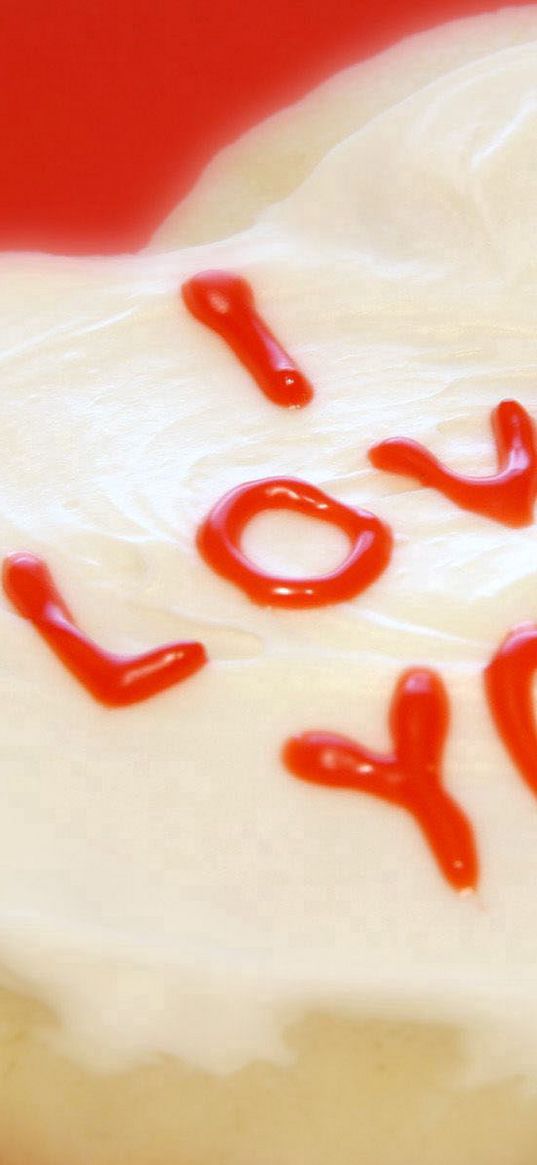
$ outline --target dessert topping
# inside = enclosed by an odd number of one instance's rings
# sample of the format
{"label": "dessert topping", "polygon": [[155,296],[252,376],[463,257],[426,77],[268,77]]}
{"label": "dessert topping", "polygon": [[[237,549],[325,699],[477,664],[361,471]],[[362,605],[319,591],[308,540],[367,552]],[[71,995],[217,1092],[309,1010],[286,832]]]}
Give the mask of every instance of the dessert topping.
{"label": "dessert topping", "polygon": [[412,814],[426,838],[440,868],[448,882],[458,891],[474,889],[478,878],[478,863],[473,828],[462,810],[442,786],[440,764],[449,722],[449,708],[447,694],[440,678],[429,669],[415,668],[403,673],[395,689],[390,709],[390,725],[393,742],[393,753],[380,755],[348,738],[326,731],[313,731],[291,738],[283,748],[283,761],[292,774],[302,780],[324,786],[371,794],[407,810]]}
{"label": "dessert topping", "polygon": [[96,700],[113,707],[125,706],[142,701],[188,678],[208,661],[204,646],[198,642],[171,643],[144,653],[128,656],[112,653],[99,647],[79,629],[57,588],[46,564],[32,554],[23,552],[10,555],[5,559],[3,567],[3,584],[5,592],[19,613],[30,621],[48,645],[65,666]]}
{"label": "dessert topping", "polygon": [[[253,601],[261,605],[294,608],[318,607],[351,599],[374,581],[386,567],[391,555],[392,537],[389,528],[371,513],[350,507],[335,500],[313,485],[297,479],[275,477],[244,484],[227,493],[214,507],[199,529],[197,542],[200,553],[212,569],[244,590]],[[271,575],[256,567],[241,550],[240,541],[245,525],[262,510],[293,510],[311,518],[334,524],[346,534],[350,543],[349,554],[338,568],[325,575],[309,578],[290,578]]]}
{"label": "dessert topping", "polygon": [[496,474],[480,478],[472,478],[457,474],[447,469],[425,448],[412,440],[395,438],[384,441],[372,447],[369,452],[370,460],[376,468],[414,477],[424,485],[435,488],[462,508],[482,514],[506,525],[516,527],[530,524],[533,519],[533,505],[537,491],[537,440],[533,423],[525,409],[516,401],[504,400],[493,411],[491,421],[498,454],[498,470]]}
{"label": "dessert topping", "polygon": [[285,407],[303,407],[312,399],[313,390],[309,382],[257,312],[252,289],[246,279],[231,272],[209,270],[195,275],[182,285],[181,293],[184,303],[195,318],[219,334],[227,343],[241,362],[249,371],[265,395],[276,404]]}

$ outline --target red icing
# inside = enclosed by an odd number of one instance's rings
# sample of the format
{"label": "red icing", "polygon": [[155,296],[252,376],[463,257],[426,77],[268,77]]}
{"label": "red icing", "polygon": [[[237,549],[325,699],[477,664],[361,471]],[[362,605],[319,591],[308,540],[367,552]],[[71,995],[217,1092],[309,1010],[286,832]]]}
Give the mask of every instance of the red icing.
{"label": "red icing", "polygon": [[[198,547],[205,560],[215,571],[241,588],[258,604],[294,608],[316,607],[350,599],[363,590],[385,569],[391,555],[392,539],[390,530],[377,518],[368,512],[354,509],[336,501],[311,484],[293,478],[269,478],[239,486],[218,502],[200,528],[198,535]],[[351,543],[351,551],[340,567],[327,575],[302,579],[273,576],[256,567],[240,550],[240,540],[246,524],[262,510],[289,510],[336,525],[347,535]]]}
{"label": "red icing", "polygon": [[498,405],[491,417],[498,457],[498,472],[490,477],[472,479],[452,472],[441,465],[434,456],[416,442],[405,439],[390,439],[372,447],[369,452],[370,461],[377,468],[414,477],[423,484],[437,489],[462,508],[473,511],[513,527],[531,524],[533,517],[533,506],[537,490],[537,449],[534,425],[526,410],[515,401],[504,400]]}
{"label": "red icing", "polygon": [[395,689],[390,710],[390,725],[394,747],[392,753],[385,756],[374,753],[351,740],[329,732],[310,732],[290,739],[284,747],[283,758],[288,769],[300,779],[320,785],[372,794],[409,811],[420,826],[446,879],[459,891],[475,888],[478,878],[478,864],[473,829],[460,808],[442,787],[440,768],[442,753],[449,722],[449,708],[447,694],[440,678],[431,671],[424,669],[411,669],[402,675]]}
{"label": "red icing", "polygon": [[485,684],[488,701],[498,731],[515,764],[532,790],[537,794],[537,732],[533,706],[533,682],[537,666],[537,624],[524,624],[510,631],[485,671]]}
{"label": "red icing", "polygon": [[187,678],[201,668],[208,661],[204,647],[197,642],[173,643],[139,655],[123,656],[104,651],[81,632],[58,591],[46,564],[29,553],[16,553],[5,559],[3,569],[3,584],[5,592],[19,613],[30,621],[59,659],[95,699],[108,706],[126,706],[146,699]]}
{"label": "red icing", "polygon": [[226,341],[243,365],[248,369],[260,388],[271,401],[283,407],[302,407],[311,400],[313,393],[311,385],[256,311],[252,289],[245,279],[232,273],[223,271],[205,271],[196,275],[184,283],[181,290],[184,302],[194,317],[217,333]]}

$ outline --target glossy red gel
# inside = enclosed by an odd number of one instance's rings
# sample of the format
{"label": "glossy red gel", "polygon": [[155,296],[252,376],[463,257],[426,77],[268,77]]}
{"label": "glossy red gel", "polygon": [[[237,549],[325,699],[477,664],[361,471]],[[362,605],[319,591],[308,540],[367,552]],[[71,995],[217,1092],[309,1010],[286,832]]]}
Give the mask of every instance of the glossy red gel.
{"label": "glossy red gel", "polygon": [[208,661],[204,646],[198,642],[172,643],[147,652],[131,656],[118,655],[104,650],[91,641],[78,627],[57,589],[47,566],[42,560],[28,553],[16,553],[5,559],[3,567],[3,584],[5,592],[20,615],[29,620],[62,663],[96,700],[110,707],[127,706],[144,700],[186,679],[200,669]]}
{"label": "glossy red gel", "polygon": [[456,474],[446,468],[425,448],[411,440],[397,438],[384,441],[370,449],[369,458],[376,468],[413,477],[425,485],[436,489],[460,507],[483,515],[509,526],[518,527],[530,524],[533,520],[533,507],[537,489],[537,452],[535,428],[529,414],[517,401],[504,400],[493,411],[491,420],[498,454],[498,472],[488,477],[472,478]]}
{"label": "glossy red gel", "polygon": [[447,694],[440,678],[431,670],[414,668],[404,673],[396,686],[390,710],[390,724],[394,748],[390,755],[380,755],[349,739],[329,732],[309,732],[289,739],[283,750],[283,762],[294,776],[315,784],[371,794],[407,810],[419,825],[446,880],[458,891],[475,889],[478,878],[478,863],[473,828],[464,813],[442,786],[440,764],[449,722],[449,708]]}
{"label": "glossy red gel", "polygon": [[[392,546],[390,529],[371,513],[352,508],[338,502],[313,485],[293,478],[269,478],[239,486],[226,495],[213,509],[199,530],[197,542],[200,553],[213,570],[238,586],[257,604],[289,608],[317,607],[351,599],[372,583],[384,570],[390,558]],[[255,566],[241,551],[240,542],[246,524],[263,510],[292,510],[337,526],[347,535],[351,544],[351,551],[338,569],[319,577],[298,579],[271,575]]]}
{"label": "glossy red gel", "polygon": [[218,334],[224,339],[240,361],[249,371],[265,395],[274,403],[283,407],[303,407],[312,399],[313,390],[309,382],[257,312],[251,286],[244,278],[226,271],[205,271],[196,275],[184,283],[181,290],[183,301],[193,316]]}

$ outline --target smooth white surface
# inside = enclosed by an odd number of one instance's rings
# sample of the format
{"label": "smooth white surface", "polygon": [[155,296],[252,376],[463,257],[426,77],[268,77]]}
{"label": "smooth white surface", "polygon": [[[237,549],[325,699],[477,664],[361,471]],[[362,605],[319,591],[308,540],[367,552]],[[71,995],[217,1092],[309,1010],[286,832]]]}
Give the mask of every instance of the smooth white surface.
{"label": "smooth white surface", "polygon": [[[410,1014],[464,1018],[478,1007],[535,1035],[537,804],[511,766],[493,730],[483,697],[481,670],[512,623],[537,617],[537,528],[515,531],[461,511],[437,494],[368,467],[367,447],[386,436],[406,435],[422,441],[451,465],[476,475],[495,466],[488,415],[502,397],[515,397],[534,413],[537,394],[536,263],[537,42],[501,50],[495,51],[386,108],[332,151],[288,200],[265,212],[255,227],[225,242],[131,259],[90,261],[4,256],[0,272],[0,551],[30,550],[45,557],[81,625],[103,645],[129,651],[184,637],[201,637],[213,662],[185,685],[129,710],[104,711],[80,689],[34,632],[2,599],[0,671],[2,718],[0,953],[6,968],[59,1009],[68,1035],[88,1054],[171,1051],[217,1071],[284,1052],[278,1035],[285,1018],[309,1001],[381,1008],[403,1004]],[[354,602],[312,612],[263,611],[205,567],[194,549],[195,527],[223,492],[243,481],[281,473],[307,478],[349,504],[371,509],[394,527],[393,562],[382,578]],[[463,900],[444,883],[413,820],[379,801],[302,785],[285,772],[278,753],[288,734],[316,727],[344,732],[378,749],[388,747],[386,716],[393,686],[402,669],[415,663],[438,667],[450,691],[452,723],[445,760],[446,784],[473,819],[483,866],[479,893]],[[190,317],[176,295],[183,278],[207,267],[232,268],[252,279],[260,308],[315,385],[315,401],[303,411],[287,412],[267,402],[222,342]],[[315,551],[282,516],[274,553],[278,568],[288,546],[294,569],[311,565]],[[248,545],[270,564],[260,525]],[[323,542],[331,563],[338,546]]]}

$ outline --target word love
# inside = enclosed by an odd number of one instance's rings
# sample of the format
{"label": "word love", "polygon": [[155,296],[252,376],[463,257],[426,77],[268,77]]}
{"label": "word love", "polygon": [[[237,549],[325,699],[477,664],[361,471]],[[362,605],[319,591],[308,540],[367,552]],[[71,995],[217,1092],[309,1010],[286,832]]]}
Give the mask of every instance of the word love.
{"label": "word love", "polygon": [[390,724],[394,751],[388,755],[380,755],[349,739],[327,732],[309,732],[289,740],[283,749],[283,760],[290,772],[302,780],[325,786],[370,794],[406,810],[413,816],[426,838],[440,868],[448,882],[459,891],[475,889],[478,877],[478,862],[473,829],[464,813],[442,786],[441,760],[449,722],[449,708],[447,694],[440,678],[429,669],[412,669],[403,674],[395,689],[390,710]]}
{"label": "word love", "polygon": [[10,555],[4,562],[3,573],[4,590],[18,612],[32,623],[37,631],[64,665],[97,701],[112,707],[127,706],[146,699],[190,677],[208,661],[204,646],[196,642],[174,643],[140,654],[127,657],[111,653],[97,646],[80,630],[56,587],[46,564],[35,556],[25,553]]}
{"label": "word love", "polygon": [[183,301],[193,316],[223,338],[243,365],[247,368],[264,394],[274,403],[283,407],[302,407],[310,402],[313,396],[312,386],[257,312],[252,288],[244,278],[225,271],[206,271],[197,274],[183,284],[181,291]]}
{"label": "word love", "polygon": [[506,525],[516,527],[530,524],[533,519],[533,507],[537,490],[537,440],[534,425],[526,410],[516,401],[504,400],[493,411],[491,421],[497,449],[498,472],[490,477],[470,478],[459,475],[443,467],[431,453],[415,442],[407,439],[390,439],[370,448],[369,458],[376,468],[414,477],[425,485],[435,488],[462,508],[484,515]]}

